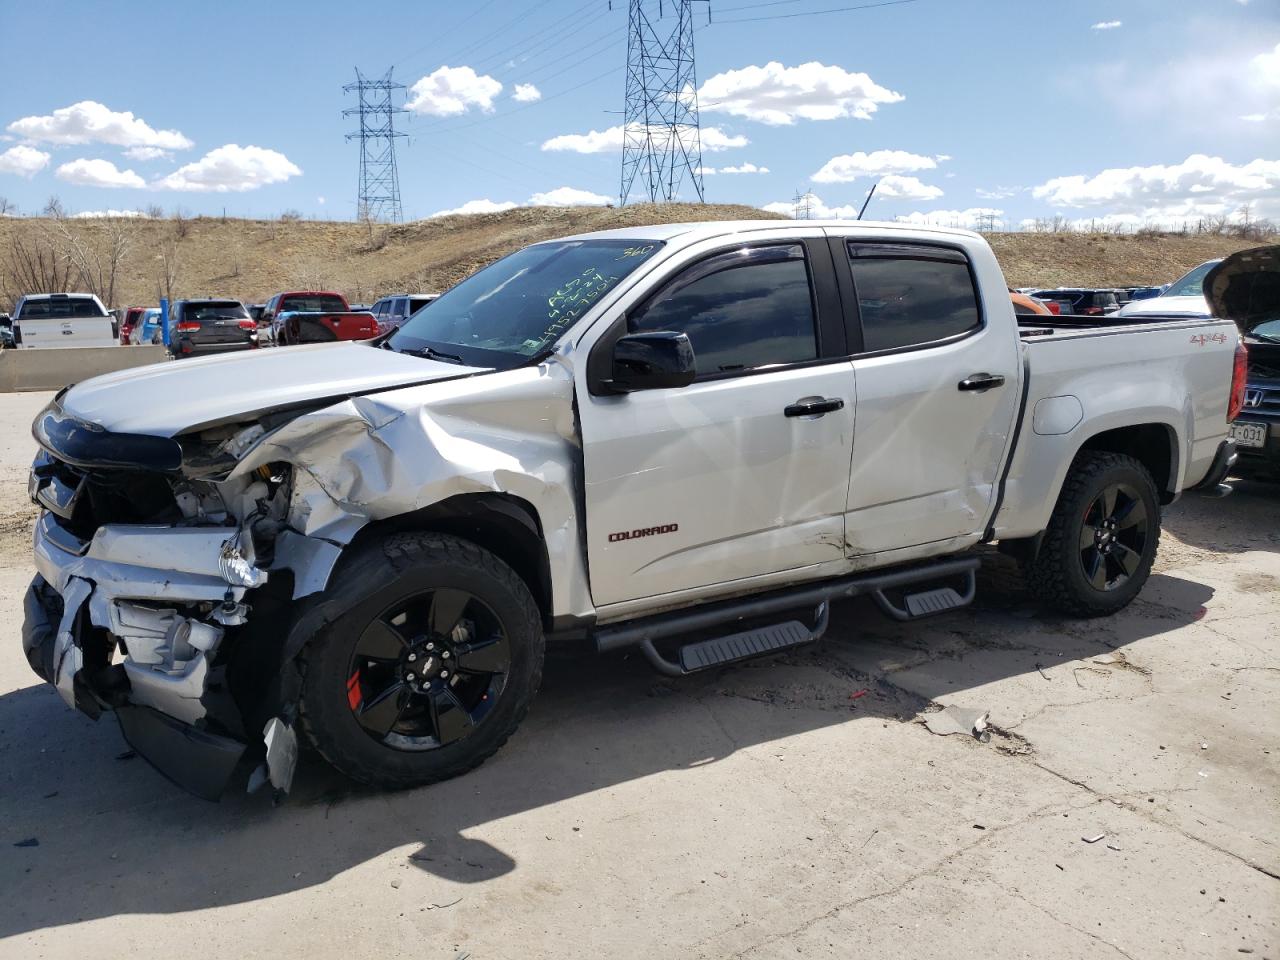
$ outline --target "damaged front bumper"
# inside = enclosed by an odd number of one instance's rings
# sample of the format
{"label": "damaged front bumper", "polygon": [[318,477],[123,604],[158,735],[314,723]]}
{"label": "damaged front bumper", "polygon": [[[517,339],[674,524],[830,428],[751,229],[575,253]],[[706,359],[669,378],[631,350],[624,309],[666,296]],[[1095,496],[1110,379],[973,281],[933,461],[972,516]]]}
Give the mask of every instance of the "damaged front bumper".
{"label": "damaged front bumper", "polygon": [[[226,686],[217,654],[228,632],[246,622],[245,593],[265,583],[268,575],[229,547],[236,535],[235,528],[104,525],[87,541],[76,538],[47,511],[36,521],[34,555],[38,573],[25,598],[24,651],[34,671],[54,686],[67,704],[96,719],[104,709],[114,711],[131,746],[177,784],[205,799],[218,799],[250,742]],[[270,771],[272,783],[288,785],[283,771]]]}

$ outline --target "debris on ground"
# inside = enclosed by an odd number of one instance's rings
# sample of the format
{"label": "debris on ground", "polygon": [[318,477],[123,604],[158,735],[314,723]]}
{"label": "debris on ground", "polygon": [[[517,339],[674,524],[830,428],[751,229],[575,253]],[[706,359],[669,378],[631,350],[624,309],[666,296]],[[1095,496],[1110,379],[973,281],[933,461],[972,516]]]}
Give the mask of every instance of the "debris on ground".
{"label": "debris on ground", "polygon": [[849,699],[854,700],[859,699],[864,696],[869,692],[867,689],[860,689],[850,694]]}
{"label": "debris on ground", "polygon": [[969,708],[952,705],[940,711],[924,714],[923,721],[930,732],[936,735],[968,734],[983,742],[990,741],[989,720],[990,711],[977,708]]}
{"label": "debris on ground", "polygon": [[127,761],[135,758],[137,754],[134,750],[127,750],[115,756],[115,760],[120,761]]}
{"label": "debris on ground", "polygon": [[427,910],[443,909],[454,906],[464,898],[460,897],[455,900],[450,902],[441,904],[437,903],[429,903],[423,908]]}
{"label": "debris on ground", "polygon": [[32,837],[14,843],[12,846],[22,848],[31,847],[35,847],[39,846],[38,838]]}
{"label": "debris on ground", "polygon": [[1101,833],[1094,836],[1088,836],[1082,837],[1082,840],[1087,843],[1092,844],[1104,839],[1106,835],[1105,833]]}

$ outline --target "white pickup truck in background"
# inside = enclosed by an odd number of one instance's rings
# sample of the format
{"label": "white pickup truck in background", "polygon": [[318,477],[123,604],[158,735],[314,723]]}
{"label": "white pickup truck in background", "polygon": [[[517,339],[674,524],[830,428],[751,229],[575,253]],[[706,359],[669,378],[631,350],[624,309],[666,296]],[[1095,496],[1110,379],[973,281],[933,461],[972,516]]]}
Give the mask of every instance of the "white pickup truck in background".
{"label": "white pickup truck in background", "polygon": [[485,760],[515,731],[539,685],[546,644],[575,642],[603,651],[638,649],[661,672],[677,675],[811,642],[824,632],[832,600],[864,594],[904,621],[961,606],[974,597],[977,545],[993,542],[1019,559],[1042,600],[1072,615],[1106,615],[1127,605],[1147,581],[1160,535],[1160,509],[1189,487],[1217,488],[1235,456],[1227,428],[1243,397],[1236,327],[1213,319],[1128,323],[1095,318],[1017,318],[989,245],[974,233],[888,224],[766,221],[641,227],[535,244],[464,280],[386,339],[255,352],[100,377],[63,391],[37,419],[31,494],[41,506],[24,642],[30,664],[72,704],[93,715],[112,708],[134,748],[196,794],[218,796],[246,748],[265,749],[265,774],[279,790],[290,783],[295,730],[347,775],[391,788],[454,776]]}
{"label": "white pickup truck in background", "polygon": [[113,332],[113,318],[96,295],[84,293],[50,293],[24,296],[18,300],[12,318],[16,345],[21,348],[53,348],[118,346],[116,336]]}

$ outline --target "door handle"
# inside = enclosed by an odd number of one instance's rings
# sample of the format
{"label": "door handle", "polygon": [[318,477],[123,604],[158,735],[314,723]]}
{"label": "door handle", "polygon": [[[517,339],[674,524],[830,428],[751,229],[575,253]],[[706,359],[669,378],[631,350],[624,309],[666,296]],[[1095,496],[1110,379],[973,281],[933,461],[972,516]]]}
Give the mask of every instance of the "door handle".
{"label": "door handle", "polygon": [[1001,375],[994,375],[986,373],[976,373],[959,382],[958,387],[959,391],[974,391],[981,392],[1002,386],[1005,382],[1005,377]]}
{"label": "door handle", "polygon": [[842,409],[845,403],[842,398],[814,398],[801,400],[787,406],[784,410],[785,417],[819,416]]}

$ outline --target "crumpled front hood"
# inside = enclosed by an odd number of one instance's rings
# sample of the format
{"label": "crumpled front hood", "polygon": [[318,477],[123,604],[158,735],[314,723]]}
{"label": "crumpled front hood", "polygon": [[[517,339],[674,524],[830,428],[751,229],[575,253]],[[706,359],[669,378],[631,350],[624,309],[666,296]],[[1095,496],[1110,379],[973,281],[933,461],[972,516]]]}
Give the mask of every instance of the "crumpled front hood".
{"label": "crumpled front hood", "polygon": [[1240,251],[1227,257],[1206,276],[1204,284],[1205,295],[1215,317],[1232,320],[1243,333],[1249,333],[1256,326],[1268,320],[1280,319],[1280,245],[1272,245]]}
{"label": "crumpled front hood", "polygon": [[285,348],[266,348],[205,358],[180,360],[124,370],[93,378],[70,388],[60,401],[67,413],[113,432],[173,436],[191,428],[211,424],[273,408],[470,375],[482,369],[411,356],[354,342]]}

